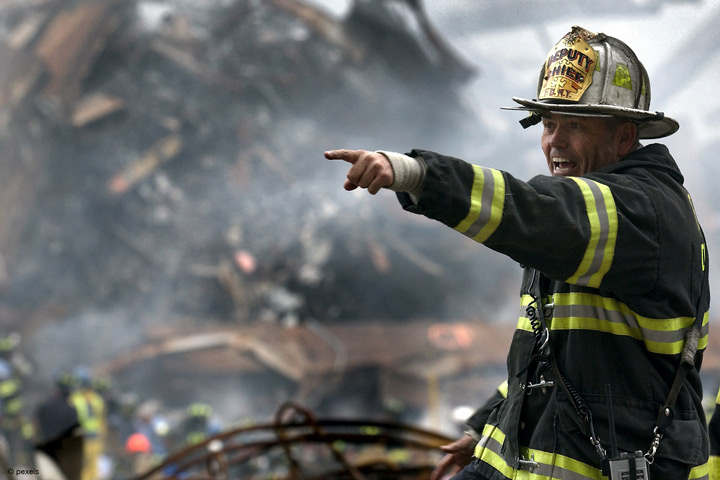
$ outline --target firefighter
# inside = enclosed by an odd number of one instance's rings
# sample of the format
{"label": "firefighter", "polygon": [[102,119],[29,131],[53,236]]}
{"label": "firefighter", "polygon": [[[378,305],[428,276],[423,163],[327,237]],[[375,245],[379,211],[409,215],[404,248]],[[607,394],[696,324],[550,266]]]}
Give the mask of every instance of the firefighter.
{"label": "firefighter", "polygon": [[[56,373],[54,391],[37,408],[35,413],[36,429],[36,464],[42,478],[63,478],[67,480],[80,480],[83,461],[83,438],[77,410],[71,404],[69,398],[75,386],[74,376],[64,371]],[[59,473],[51,474],[54,469],[59,469]]]}
{"label": "firefighter", "polygon": [[713,411],[709,421],[708,428],[710,443],[709,476],[709,480],[720,480],[720,389],[719,389],[716,397]]}
{"label": "firefighter", "polygon": [[186,410],[186,417],[181,430],[184,435],[184,441],[187,446],[195,445],[202,442],[212,435],[219,433],[220,429],[215,424],[212,420],[212,408],[209,404],[202,402],[196,402],[189,405]]}
{"label": "firefighter", "polygon": [[397,192],[402,208],[439,221],[478,242],[517,261],[523,268],[518,325],[508,352],[508,381],[469,421],[468,434],[443,449],[447,454],[433,473],[434,480],[462,468],[455,480],[496,480],[512,478],[575,479],[627,478],[692,479],[707,477],[709,448],[699,369],[706,342],[709,299],[707,246],[679,168],[665,145],[654,143],[643,146],[639,140],[665,137],[678,131],[677,121],[650,108],[650,82],[646,71],[630,47],[616,38],[574,26],[547,55],[538,80],[536,100],[514,99],[529,115],[520,122],[525,128],[541,123],[541,148],[550,173],[523,182],[505,171],[473,165],[459,159],[424,150],[413,150],[408,154],[354,150],[325,151],[325,158],[350,162],[344,189],[367,188],[371,195],[386,187]]}
{"label": "firefighter", "polygon": [[30,365],[18,351],[21,336],[17,333],[11,333],[10,335],[0,338],[0,436],[4,436],[9,446],[9,460],[15,465],[28,465],[30,460],[29,454],[33,435],[32,422],[25,414],[24,398],[22,394],[24,379],[30,375],[31,371]]}
{"label": "firefighter", "polygon": [[76,409],[83,432],[83,457],[82,480],[98,480],[100,473],[100,463],[104,450],[105,439],[107,430],[105,404],[103,399],[92,387],[92,376],[90,370],[85,366],[77,366],[73,373],[77,383],[77,388],[70,394],[70,401]]}
{"label": "firefighter", "polygon": [[125,454],[130,458],[133,474],[138,475],[143,474],[155,466],[156,464],[153,458],[153,451],[151,443],[147,436],[140,432],[136,432],[129,436],[125,443]]}

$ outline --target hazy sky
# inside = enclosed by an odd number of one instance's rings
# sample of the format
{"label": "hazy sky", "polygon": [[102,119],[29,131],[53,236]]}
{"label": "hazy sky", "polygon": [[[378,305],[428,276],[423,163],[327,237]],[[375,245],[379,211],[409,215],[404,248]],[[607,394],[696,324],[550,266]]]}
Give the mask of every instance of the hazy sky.
{"label": "hazy sky", "polygon": [[[512,150],[495,149],[490,156],[484,157],[483,152],[466,160],[508,170],[524,179],[535,173],[546,173],[545,161],[540,159],[534,145],[539,134],[530,130],[523,133],[517,122],[525,114],[505,111],[499,108],[513,105],[512,96],[533,98],[540,68],[548,51],[574,25],[620,38],[633,49],[648,70],[651,86],[651,109],[661,111],[680,122],[680,131],[659,141],[669,147],[685,176],[685,185],[692,194],[711,248],[720,241],[720,210],[716,206],[720,200],[714,179],[720,168],[714,154],[720,146],[720,96],[716,72],[720,72],[720,31],[716,26],[720,19],[720,0],[677,0],[673,1],[633,0],[606,1],[508,0],[501,2],[470,0],[423,0],[432,23],[463,58],[478,68],[478,75],[467,88],[467,103],[478,116],[478,126],[489,139],[513,139]],[[351,0],[310,0],[341,17],[351,5]],[[505,161],[503,154],[517,157],[513,163]]]}
{"label": "hazy sky", "polygon": [[[720,94],[710,87],[716,83],[715,72],[720,71],[720,55],[715,54],[720,43],[720,36],[713,25],[720,15],[720,0],[660,2],[647,0],[628,0],[615,2],[553,1],[510,0],[502,2],[479,2],[475,0],[425,0],[424,4],[432,22],[463,57],[480,68],[480,73],[470,92],[494,120],[498,113],[493,111],[507,105],[513,95],[527,97],[533,95],[539,67],[550,48],[575,24],[619,38],[631,46],[648,70],[653,91],[651,107],[679,120],[683,130],[693,128],[704,140],[720,138],[720,129],[705,119],[706,115],[720,116]],[[311,0],[337,15],[343,15],[351,5],[351,0]],[[667,77],[673,83],[663,82]]]}

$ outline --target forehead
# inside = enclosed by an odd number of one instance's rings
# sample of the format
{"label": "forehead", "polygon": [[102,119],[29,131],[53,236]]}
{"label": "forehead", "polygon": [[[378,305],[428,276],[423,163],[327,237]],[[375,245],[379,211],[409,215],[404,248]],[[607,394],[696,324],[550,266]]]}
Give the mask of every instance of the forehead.
{"label": "forehead", "polygon": [[565,114],[549,112],[539,112],[540,116],[544,119],[551,119],[559,121],[564,120],[576,122],[579,121],[599,121],[603,122],[614,117],[607,115],[598,116],[600,115],[577,115]]}
{"label": "forehead", "polygon": [[613,123],[613,116],[596,116],[574,115],[560,114],[549,112],[544,112],[539,115],[541,115],[543,123],[550,121],[561,124],[580,124],[589,126],[608,127]]}

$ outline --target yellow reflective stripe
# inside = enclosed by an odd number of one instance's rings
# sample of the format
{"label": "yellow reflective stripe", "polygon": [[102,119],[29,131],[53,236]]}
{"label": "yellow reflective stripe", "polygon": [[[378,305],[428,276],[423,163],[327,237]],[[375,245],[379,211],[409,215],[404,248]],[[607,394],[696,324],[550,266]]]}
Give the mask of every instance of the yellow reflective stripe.
{"label": "yellow reflective stripe", "polygon": [[505,434],[499,429],[496,426],[485,424],[482,431],[481,438],[476,445],[474,451],[474,456],[481,459],[483,450],[491,448],[493,444],[499,449],[504,442],[505,438]]}
{"label": "yellow reflective stripe", "polygon": [[499,428],[486,424],[483,430],[481,439],[477,444],[474,450],[474,456],[486,463],[490,465],[508,478],[512,478],[514,470],[511,466],[508,466],[499,452],[505,440],[505,434]]}
{"label": "yellow reflective stripe", "polygon": [[70,399],[71,402],[74,406],[78,414],[78,419],[80,424],[83,425],[87,422],[90,417],[90,413],[88,404],[83,397],[77,394],[73,394]]}
{"label": "yellow reflective stripe", "polygon": [[18,413],[22,410],[23,403],[20,398],[15,397],[8,400],[4,400],[4,409],[6,414],[10,415],[14,415]]}
{"label": "yellow reflective stripe", "polygon": [[507,398],[508,390],[508,382],[509,381],[505,380],[498,386],[498,390],[501,395],[505,398]]}
{"label": "yellow reflective stripe", "polygon": [[570,177],[577,183],[585,200],[587,216],[590,224],[591,234],[584,256],[576,272],[566,282],[596,288],[600,286],[602,280],[609,269],[613,260],[618,228],[616,205],[609,187],[594,181],[577,177]]}
{"label": "yellow reflective stripe", "polygon": [[703,322],[701,330],[702,336],[698,342],[698,349],[700,350],[704,349],[708,346],[709,322],[709,310],[704,313]]}
{"label": "yellow reflective stripe", "polygon": [[101,430],[101,421],[98,415],[99,412],[93,410],[94,405],[91,405],[91,401],[80,392],[76,392],[71,395],[70,400],[76,409],[79,422],[83,429],[88,434],[98,434]]}
{"label": "yellow reflective stripe", "polygon": [[505,193],[505,182],[502,173],[498,170],[473,165],[474,176],[470,202],[470,208],[468,214],[454,229],[479,242],[485,242],[495,231],[500,224],[504,207]]}
{"label": "yellow reflective stripe", "polygon": [[523,469],[516,470],[506,463],[500,452],[506,436],[499,428],[487,424],[483,430],[481,439],[474,450],[474,455],[483,462],[491,466],[508,479],[546,480],[550,479],[565,480],[599,480],[603,478],[601,470],[597,468],[569,457],[539,450],[533,450],[526,448],[521,448],[520,453],[524,459],[531,459],[538,463],[538,468],[531,471]]}
{"label": "yellow reflective stripe", "polygon": [[[715,475],[711,475],[711,465],[708,463],[704,463],[706,464],[696,466],[691,469],[688,479],[691,480],[706,480],[714,478],[720,478],[720,477],[717,477],[717,466],[715,471]],[[710,461],[712,462],[712,456]]]}
{"label": "yellow reflective stripe", "polygon": [[720,405],[720,390],[719,388],[715,403],[719,405]]}
{"label": "yellow reflective stripe", "polygon": [[497,453],[493,451],[485,448],[482,452],[481,457],[478,457],[481,461],[490,465],[507,478],[518,478],[513,474],[517,472],[512,467],[507,465],[502,456]]}
{"label": "yellow reflective stripe", "polygon": [[693,201],[689,193],[688,192],[687,197],[690,205],[693,212],[696,223],[696,224],[698,231],[701,231],[701,229],[697,216]]}
{"label": "yellow reflective stripe", "polygon": [[0,397],[8,397],[15,394],[19,391],[19,382],[13,379],[8,379],[0,382]]}
{"label": "yellow reflective stripe", "polygon": [[207,438],[207,434],[203,432],[190,432],[186,437],[186,443],[190,445],[193,445],[198,444],[202,442]]}
{"label": "yellow reflective stripe", "polygon": [[[641,316],[634,312],[624,304],[614,299],[589,293],[575,292],[563,294],[556,294],[552,296],[555,306],[552,319],[549,326],[550,330],[568,330],[572,329],[591,330],[631,337],[644,342],[647,349],[654,353],[673,355],[681,353],[684,343],[686,333],[692,326],[695,320],[693,317],[684,317],[657,319]],[[521,300],[521,307],[517,329],[532,332],[532,327],[524,309],[533,299],[528,295],[524,295]],[[702,334],[697,348],[702,349],[707,347],[708,337],[709,311],[704,313]]]}
{"label": "yellow reflective stripe", "polygon": [[30,440],[34,437],[35,433],[35,429],[33,424],[30,422],[26,421],[22,423],[21,432],[23,439]]}
{"label": "yellow reflective stripe", "polygon": [[[709,458],[708,472],[710,480],[720,480],[720,456],[715,455],[711,455]],[[691,473],[692,475],[692,470]]]}
{"label": "yellow reflective stripe", "polygon": [[[527,448],[521,448],[520,453],[526,459],[532,459],[539,464],[538,473],[547,472],[547,476],[538,475],[526,477],[527,478],[554,478],[552,479],[576,478],[578,474],[583,478],[594,479],[598,479],[602,478],[602,471],[597,468],[566,456]],[[521,478],[519,474],[517,478]]]}

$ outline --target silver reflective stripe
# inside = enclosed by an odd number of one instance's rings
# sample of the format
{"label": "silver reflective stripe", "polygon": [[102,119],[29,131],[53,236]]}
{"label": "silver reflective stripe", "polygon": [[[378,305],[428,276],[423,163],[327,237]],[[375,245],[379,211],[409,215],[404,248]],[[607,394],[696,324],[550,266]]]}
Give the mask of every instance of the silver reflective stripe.
{"label": "silver reflective stripe", "polygon": [[[551,331],[570,330],[581,330],[596,331],[613,335],[630,337],[643,342],[647,350],[653,353],[672,355],[678,354],[682,351],[686,334],[696,320],[692,317],[660,318],[649,318],[638,315],[621,302],[611,298],[589,293],[573,292],[575,293],[556,293],[552,296],[554,307],[552,320],[547,323]],[[524,295],[521,302],[517,329],[532,332],[532,326],[526,312],[526,306],[531,299],[529,295]],[[707,345],[709,326],[709,313],[705,312],[698,348],[703,350]]]}
{"label": "silver reflective stripe", "polygon": [[482,168],[484,183],[481,196],[481,204],[483,207],[480,211],[478,217],[470,226],[464,234],[472,238],[476,236],[484,226],[489,223],[492,210],[492,205],[495,185],[494,178],[490,170],[486,168]]}
{"label": "silver reflective stripe", "polygon": [[605,198],[596,182],[588,181],[586,183],[592,193],[595,200],[596,213],[599,224],[599,237],[594,252],[591,263],[585,274],[577,278],[576,284],[588,286],[593,275],[599,271],[602,265],[610,231],[610,225],[607,211],[605,207]]}
{"label": "silver reflective stripe", "polygon": [[502,173],[498,170],[473,165],[473,182],[470,194],[468,214],[454,229],[480,243],[486,241],[497,229],[502,219],[505,199],[505,182]]}
{"label": "silver reflective stripe", "polygon": [[624,325],[631,329],[638,331],[644,339],[661,343],[671,343],[684,340],[687,328],[676,330],[664,331],[651,329],[642,327],[638,322],[636,318],[629,314],[625,314],[619,311],[605,309],[593,306],[583,305],[556,305],[554,313],[554,318],[573,318],[594,319],[608,322],[618,325]]}
{"label": "silver reflective stripe", "polygon": [[590,229],[586,249],[575,273],[566,280],[567,283],[576,284],[595,288],[599,288],[613,261],[618,229],[618,222],[616,206],[612,193],[608,186],[591,180],[578,177],[570,177],[578,186],[585,203],[585,210]]}

